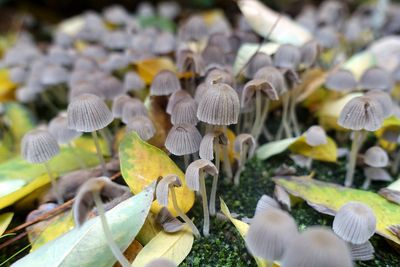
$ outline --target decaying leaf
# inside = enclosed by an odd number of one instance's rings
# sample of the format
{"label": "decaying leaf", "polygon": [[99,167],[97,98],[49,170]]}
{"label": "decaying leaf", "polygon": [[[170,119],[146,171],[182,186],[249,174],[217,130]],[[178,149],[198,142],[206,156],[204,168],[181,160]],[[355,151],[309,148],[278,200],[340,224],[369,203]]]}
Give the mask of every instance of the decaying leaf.
{"label": "decaying leaf", "polygon": [[142,228],[140,230],[136,238],[142,245],[146,245],[148,243],[161,231],[161,227],[160,226],[156,221],[156,216],[153,212],[149,212],[149,213]]}
{"label": "decaying leaf", "polygon": [[146,84],[150,84],[152,81],[154,77],[159,71],[164,70],[176,71],[176,67],[172,60],[170,58],[164,57],[157,57],[159,58],[146,59],[135,63],[138,73],[143,80]]}
{"label": "decaying leaf", "polygon": [[337,185],[323,182],[312,179],[305,179],[298,177],[292,177],[288,179],[278,178],[274,179],[275,183],[283,187],[291,194],[302,198],[307,201],[308,204],[320,212],[331,215],[334,215],[336,211],[346,203],[350,201],[359,201],[369,206],[374,211],[377,221],[376,233],[400,245],[400,239],[387,229],[391,225],[398,224],[400,220],[400,206],[390,202],[373,192],[347,188]]}
{"label": "decaying leaf", "polygon": [[15,100],[14,91],[16,88],[16,84],[13,83],[10,79],[9,74],[9,70],[7,69],[0,69],[0,102],[4,102],[12,100]]}

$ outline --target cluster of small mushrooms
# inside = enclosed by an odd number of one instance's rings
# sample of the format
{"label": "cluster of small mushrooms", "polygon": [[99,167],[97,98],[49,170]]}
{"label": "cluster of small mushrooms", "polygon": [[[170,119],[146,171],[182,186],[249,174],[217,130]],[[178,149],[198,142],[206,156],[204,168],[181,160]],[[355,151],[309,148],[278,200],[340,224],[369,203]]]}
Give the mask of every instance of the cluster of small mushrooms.
{"label": "cluster of small mushrooms", "polygon": [[[239,46],[244,43],[262,42],[241,16],[234,28],[223,16],[209,25],[201,15],[190,15],[179,24],[177,34],[155,27],[141,27],[135,17],[157,15],[174,20],[180,15],[180,7],[174,2],[164,2],[156,8],[144,2],[133,15],[121,6],[115,5],[104,9],[102,13],[91,11],[84,13],[82,26],[73,36],[57,29],[52,44],[44,51],[38,48],[29,34],[23,32],[14,47],[6,51],[2,64],[10,69],[11,80],[19,85],[16,94],[17,99],[31,108],[39,99],[54,118],[26,134],[21,143],[22,156],[31,163],[44,165],[51,180],[54,199],[60,204],[71,197],[75,197],[73,209],[76,226],[82,225],[94,206],[103,223],[104,232],[113,253],[122,266],[131,266],[113,240],[106,220],[104,199],[114,199],[130,192],[128,188],[110,180],[113,169],[108,165],[119,158],[112,144],[117,131],[124,127],[127,132],[134,132],[142,139],[151,143],[157,132],[154,118],[150,115],[149,106],[154,102],[160,103],[171,125],[163,147],[184,170],[187,186],[201,197],[204,214],[202,234],[207,237],[210,233],[210,217],[217,214],[218,179],[221,175],[234,186],[240,186],[241,173],[261,142],[304,135],[310,148],[327,143],[327,134],[321,126],[315,125],[307,129],[303,117],[300,121],[296,110],[301,89],[302,78],[311,69],[317,66],[327,71],[325,88],[342,96],[352,91],[361,92],[345,105],[337,122],[343,130],[348,129],[344,138],[351,141],[345,185],[351,187],[357,162],[360,157],[365,165],[365,189],[374,180],[392,180],[385,168],[391,159],[385,150],[377,145],[367,149],[364,154],[359,154],[369,132],[378,130],[388,116],[397,116],[397,105],[390,94],[399,77],[400,67],[395,67],[393,73],[376,65],[368,69],[357,80],[349,70],[337,67],[343,58],[362,48],[376,36],[393,32],[395,28],[392,15],[386,23],[371,19],[376,15],[369,6],[362,6],[350,16],[342,1],[326,1],[318,8],[306,6],[295,20],[314,34],[315,38],[301,46],[282,43],[272,55],[257,51],[238,74],[234,76],[232,68]],[[376,221],[372,210],[363,203],[355,202],[345,203],[335,217],[332,229],[312,227],[299,234],[294,218],[289,215],[290,199],[285,190],[277,185],[275,192],[278,202],[265,195],[260,200],[246,236],[246,244],[250,252],[271,264],[278,259],[283,267],[302,266],[352,266],[352,261],[372,259],[374,250],[368,239],[374,234]],[[92,178],[81,181],[70,180],[75,190],[67,196],[65,187],[69,183],[65,176],[58,184],[48,161],[60,152],[60,147],[68,146],[74,151],[74,140],[87,132],[92,135],[101,167],[88,173]],[[157,177],[156,201],[164,207],[172,200],[175,212],[184,223],[171,215],[167,208],[163,208],[158,215],[158,220],[166,232],[181,231],[186,224],[198,238],[201,232],[179,206],[174,189],[183,185],[175,172],[163,177]],[[133,66],[140,61],[160,56],[168,57],[175,62],[177,70],[164,69],[159,71],[148,86]],[[390,142],[399,143],[400,129],[393,129],[382,136]],[[304,167],[311,168],[312,159],[292,155],[293,160]],[[269,127],[269,116],[280,120],[276,131]],[[394,152],[396,165],[392,170],[396,174],[400,163],[400,152]],[[160,260],[147,266],[175,266]],[[76,150],[75,152],[82,169],[88,171]],[[212,188],[207,188],[205,180],[212,177]],[[349,45],[351,51],[344,51],[341,42]],[[77,43],[85,45],[79,49]],[[107,144],[102,146],[100,138]]]}

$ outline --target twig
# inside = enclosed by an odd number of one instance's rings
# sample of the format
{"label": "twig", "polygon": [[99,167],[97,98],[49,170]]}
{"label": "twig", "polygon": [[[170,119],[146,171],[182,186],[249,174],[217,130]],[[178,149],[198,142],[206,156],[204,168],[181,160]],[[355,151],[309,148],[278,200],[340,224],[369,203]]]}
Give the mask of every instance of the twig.
{"label": "twig", "polygon": [[29,233],[25,231],[10,239],[9,239],[0,245],[0,250],[17,241],[24,237]]}

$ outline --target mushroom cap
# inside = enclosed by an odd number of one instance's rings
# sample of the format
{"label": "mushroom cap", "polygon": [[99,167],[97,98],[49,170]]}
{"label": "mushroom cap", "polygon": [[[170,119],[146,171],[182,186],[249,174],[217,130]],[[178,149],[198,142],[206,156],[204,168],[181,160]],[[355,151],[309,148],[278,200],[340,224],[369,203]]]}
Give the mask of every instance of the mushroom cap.
{"label": "mushroom cap", "polygon": [[325,86],[329,89],[337,91],[341,91],[352,90],[356,88],[357,86],[357,82],[354,76],[351,71],[344,69],[340,69],[336,71],[331,73],[327,76],[325,83]]}
{"label": "mushroom cap", "polygon": [[163,206],[168,206],[169,198],[169,194],[170,186],[181,187],[182,183],[177,175],[171,174],[163,177],[158,183],[156,189],[156,197],[159,204]]}
{"label": "mushroom cap", "polygon": [[134,71],[130,71],[126,73],[124,77],[124,84],[123,84],[125,92],[126,91],[139,91],[145,88],[145,84],[141,77]]}
{"label": "mushroom cap", "polygon": [[386,118],[393,114],[393,105],[391,96],[387,93],[379,90],[370,90],[372,91],[368,91],[365,95],[369,97],[374,99],[381,104],[382,109],[384,117]]}
{"label": "mushroom cap", "polygon": [[145,267],[176,267],[177,265],[173,262],[167,259],[164,259],[161,258],[153,260],[147,264],[146,265]]}
{"label": "mushroom cap", "polygon": [[65,144],[69,143],[76,138],[77,138],[82,135],[82,133],[68,128],[67,123],[68,125],[68,122],[66,114],[61,114],[49,121],[48,130],[52,136],[56,139],[59,144]]}
{"label": "mushroom cap", "polygon": [[148,114],[147,110],[143,102],[138,99],[134,98],[132,98],[124,104],[122,110],[122,114],[121,119],[123,123],[127,124],[132,117],[141,116],[147,116]]}
{"label": "mushroom cap", "polygon": [[116,118],[121,118],[124,105],[132,99],[129,95],[123,94],[125,95],[116,96],[118,97],[114,98],[112,105],[112,113],[115,119]]}
{"label": "mushroom cap", "polygon": [[17,66],[9,69],[9,73],[10,79],[13,83],[19,84],[23,84],[26,80],[28,75],[27,71],[25,68],[18,66]]}
{"label": "mushroom cap", "polygon": [[120,5],[115,4],[105,8],[103,11],[103,16],[105,20],[113,24],[118,25],[124,25],[127,21],[129,17],[129,15],[127,11],[124,7]]}
{"label": "mushroom cap", "polygon": [[350,201],[341,207],[335,216],[332,227],[334,232],[342,239],[353,244],[361,244],[366,242],[375,233],[376,225],[376,219],[373,211],[370,207],[363,203],[354,201]]}
{"label": "mushroom cap", "polygon": [[188,124],[195,125],[198,123],[198,119],[196,115],[197,111],[197,106],[198,106],[194,99],[190,98],[192,97],[188,97],[181,100],[175,104],[171,114],[171,121],[173,125],[180,124]]}
{"label": "mushroom cap", "polygon": [[173,72],[169,70],[162,70],[155,76],[151,84],[150,89],[150,94],[156,96],[169,95],[181,89],[181,86],[178,78],[176,74]]}
{"label": "mushroom cap", "polygon": [[311,146],[317,146],[327,144],[327,136],[325,130],[321,127],[317,125],[313,125],[315,126],[311,126],[305,133],[305,135],[306,143]]}
{"label": "mushroom cap", "polygon": [[195,191],[199,191],[200,189],[200,182],[199,184],[200,173],[203,172],[213,176],[218,175],[218,171],[214,164],[211,161],[203,159],[199,159],[192,162],[187,168],[185,173],[185,177],[187,184],[187,186],[191,189]]}
{"label": "mushroom cap", "polygon": [[48,131],[39,129],[34,129],[25,134],[21,142],[21,153],[23,158],[27,161],[31,163],[43,163],[49,160],[59,153],[59,148],[58,144],[56,140]]}
{"label": "mushroom cap", "polygon": [[286,248],[293,239],[297,237],[298,233],[296,224],[294,220],[287,212],[272,208],[256,214],[252,220],[245,238],[245,242],[248,249],[253,256],[260,257],[269,261],[280,260],[282,257]]}
{"label": "mushroom cap", "polygon": [[352,267],[353,265],[349,249],[344,242],[337,237],[331,230],[321,227],[310,227],[293,239],[286,249],[284,256],[281,262],[281,267],[308,267],[312,266],[325,267]]}
{"label": "mushroom cap", "polygon": [[196,88],[196,89],[195,93],[194,98],[197,103],[200,103],[201,99],[202,99],[204,94],[209,88],[205,83],[200,83]]}
{"label": "mushroom cap", "polygon": [[304,68],[308,68],[314,65],[318,58],[320,50],[319,43],[314,40],[312,40],[307,42],[300,47],[301,59],[301,63]]}
{"label": "mushroom cap", "polygon": [[24,103],[28,103],[35,100],[37,96],[37,93],[29,88],[30,87],[21,87],[16,90],[16,99],[21,102]]}
{"label": "mushroom cap", "polygon": [[372,147],[371,147],[365,152],[364,157],[364,162],[368,165],[372,167],[380,168],[385,167],[387,166],[389,162],[389,158],[387,153],[385,150],[378,146],[374,146]]}
{"label": "mushroom cap", "polygon": [[129,41],[129,35],[123,31],[117,30],[115,31],[107,31],[103,33],[102,34],[102,44],[107,48],[113,50],[122,50],[128,47]]}
{"label": "mushroom cap", "polygon": [[278,95],[281,95],[287,91],[287,86],[285,80],[285,78],[281,71],[280,71],[274,67],[270,66],[266,66],[266,67],[261,68],[255,73],[254,78],[255,79],[259,79],[264,80],[271,84],[276,91],[277,91]]}
{"label": "mushroom cap", "polygon": [[263,194],[259,200],[258,200],[255,211],[255,215],[264,212],[269,209],[281,209],[281,208],[278,202],[274,199],[269,196],[264,194],[264,196]]}
{"label": "mushroom cap", "polygon": [[389,182],[393,180],[393,179],[389,173],[384,169],[382,168],[371,167],[367,167],[365,168],[364,169],[364,174],[367,179],[375,181],[382,181]]}
{"label": "mushroom cap", "polygon": [[225,65],[225,55],[223,51],[220,47],[213,45],[207,45],[203,51],[202,52],[201,56],[206,69],[207,70],[214,68],[223,68]]}
{"label": "mushroom cap", "polygon": [[219,131],[212,131],[214,132],[207,133],[202,139],[199,149],[199,155],[201,159],[213,160],[214,158],[214,146],[217,145],[227,145],[228,141],[228,140],[224,133]]}
{"label": "mushroom cap", "polygon": [[65,83],[69,80],[68,79],[69,75],[67,70],[61,66],[57,65],[49,65],[44,68],[42,73],[41,76],[41,83],[45,86],[50,86]]}
{"label": "mushroom cap", "polygon": [[268,54],[261,52],[257,52],[257,53],[253,55],[248,64],[244,73],[244,75],[248,78],[254,78],[254,76],[258,70],[264,67],[268,66],[272,66],[272,58]]}
{"label": "mushroom cap", "polygon": [[84,81],[85,82],[80,82],[72,86],[69,91],[69,98],[70,102],[74,100],[77,97],[83,94],[92,94],[97,96],[101,98],[102,99],[104,99],[104,95],[103,94],[94,84],[90,82]]}
{"label": "mushroom cap", "polygon": [[157,6],[157,10],[158,14],[162,17],[168,18],[172,20],[176,18],[179,14],[181,10],[181,8],[179,4],[175,2],[171,1],[166,1],[168,2],[159,2]]}
{"label": "mushroom cap", "polygon": [[201,56],[196,53],[193,53],[193,51],[185,49],[182,49],[176,53],[176,62],[177,68],[179,72],[186,72],[188,71],[193,72],[199,75],[203,75],[204,73],[204,65]]}
{"label": "mushroom cap", "polygon": [[156,131],[156,129],[152,121],[147,116],[139,115],[138,116],[134,116],[129,119],[127,123],[127,130],[130,131],[134,131],[138,134],[141,139],[146,141],[150,139],[155,135]]}
{"label": "mushroom cap", "polygon": [[238,135],[237,135],[234,142],[234,150],[235,152],[240,154],[243,153],[244,148],[245,144],[247,146],[247,150],[248,158],[250,158],[253,156],[256,146],[256,142],[254,138],[251,134],[243,133]]}
{"label": "mushroom cap", "polygon": [[113,116],[111,112],[108,108],[106,104],[97,96],[92,94],[82,94],[73,99],[73,100],[68,106],[67,114],[68,124],[68,128],[73,129],[80,132],[92,132],[104,128],[108,125],[113,121]]}
{"label": "mushroom cap", "polygon": [[182,230],[185,225],[179,220],[172,215],[166,207],[163,207],[157,215],[156,220],[162,227],[165,232],[170,233],[174,233],[179,231]]}
{"label": "mushroom cap", "polygon": [[92,59],[82,56],[77,58],[76,59],[73,67],[74,73],[75,71],[79,71],[88,72],[95,71],[98,67],[97,62]]}
{"label": "mushroom cap", "polygon": [[232,52],[232,49],[229,37],[226,33],[222,32],[218,32],[210,35],[208,39],[208,45],[216,46],[223,50],[223,53],[228,53]]}
{"label": "mushroom cap", "polygon": [[154,54],[167,54],[172,52],[175,50],[176,42],[175,37],[172,33],[168,32],[161,32],[161,33],[157,35],[154,41],[153,50]]}
{"label": "mushroom cap", "polygon": [[362,75],[359,82],[360,86],[362,89],[371,90],[379,90],[388,91],[390,92],[393,86],[393,81],[390,73],[387,71],[379,67],[371,67],[366,70]]}
{"label": "mushroom cap", "polygon": [[191,154],[197,152],[199,148],[202,137],[200,133],[195,126],[188,124],[180,124],[178,125],[174,125],[169,132],[166,138],[165,146],[169,152],[175,155],[179,156]]}
{"label": "mushroom cap", "polygon": [[219,84],[210,85],[210,88],[204,92],[203,97],[200,101],[197,111],[197,116],[199,120],[213,125],[228,125],[237,123],[240,110],[240,103],[238,95],[234,89],[227,84],[221,83],[217,83]]}
{"label": "mushroom cap", "polygon": [[179,90],[175,92],[170,95],[166,109],[166,112],[171,115],[173,109],[177,103],[183,99],[187,98],[191,98],[190,94],[187,91],[183,90]]}
{"label": "mushroom cap", "polygon": [[365,261],[372,260],[374,257],[374,252],[375,252],[374,248],[370,242],[368,241],[365,243],[356,245],[351,243],[349,244],[351,252],[352,259],[355,261]]}
{"label": "mushroom cap", "polygon": [[343,127],[349,129],[356,130],[360,130],[364,129],[368,131],[374,131],[380,128],[383,122],[384,118],[383,111],[381,106],[378,102],[371,98],[367,96],[360,96],[352,99],[344,106],[341,112],[338,120],[338,124]]}
{"label": "mushroom cap", "polygon": [[99,90],[102,94],[107,100],[112,100],[116,97],[125,93],[124,86],[123,88],[123,83],[118,79],[113,76],[109,75],[106,76],[97,81],[99,85],[98,88]]}
{"label": "mushroom cap", "polygon": [[229,72],[229,71],[217,68],[210,70],[207,74],[205,80],[205,84],[208,86],[213,85],[219,83],[224,83],[229,85],[232,86],[234,85],[234,78],[231,72]]}
{"label": "mushroom cap", "polygon": [[258,90],[269,99],[274,100],[278,100],[279,98],[278,94],[273,85],[266,81],[267,80],[259,79],[254,79],[252,80],[251,80],[245,84],[242,93],[241,102],[242,108],[248,106],[251,99],[253,99],[256,94],[257,89]]}
{"label": "mushroom cap", "polygon": [[328,25],[317,29],[315,33],[315,37],[322,48],[326,49],[330,49],[337,46],[339,43],[338,33],[336,29],[332,26]]}
{"label": "mushroom cap", "polygon": [[113,52],[109,54],[106,60],[100,63],[100,68],[105,71],[109,73],[113,72],[114,71],[126,68],[129,64],[130,63],[129,61],[123,53],[119,52]]}
{"label": "mushroom cap", "polygon": [[289,44],[282,44],[278,49],[274,55],[274,66],[280,68],[296,69],[298,66],[300,62],[301,58],[301,53],[299,48],[293,45]]}
{"label": "mushroom cap", "polygon": [[208,33],[207,27],[205,21],[201,16],[197,15],[192,15],[187,19],[181,27],[179,27],[178,33],[179,39],[183,40],[184,41],[197,41],[207,37]]}

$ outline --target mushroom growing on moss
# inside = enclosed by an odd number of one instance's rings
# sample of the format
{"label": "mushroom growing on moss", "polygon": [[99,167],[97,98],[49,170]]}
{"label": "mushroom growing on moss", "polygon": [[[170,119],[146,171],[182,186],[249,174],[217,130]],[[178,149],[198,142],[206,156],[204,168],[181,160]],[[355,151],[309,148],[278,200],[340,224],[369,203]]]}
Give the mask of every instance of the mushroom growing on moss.
{"label": "mushroom growing on moss", "polygon": [[235,174],[234,179],[234,183],[235,185],[239,185],[241,172],[243,171],[247,158],[248,159],[252,157],[254,153],[256,144],[256,141],[252,135],[243,133],[238,135],[235,139],[234,146],[234,151],[239,155],[238,162],[238,168]]}

